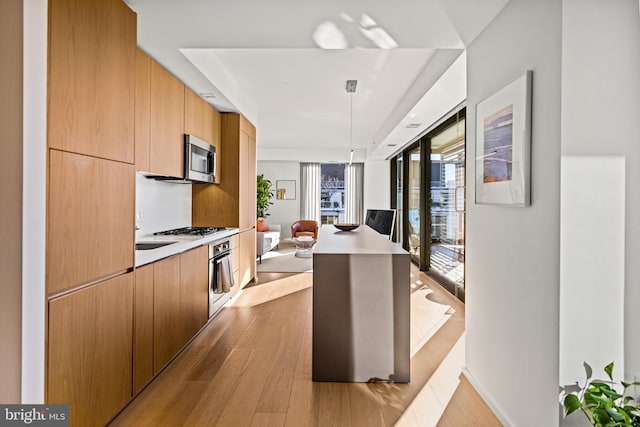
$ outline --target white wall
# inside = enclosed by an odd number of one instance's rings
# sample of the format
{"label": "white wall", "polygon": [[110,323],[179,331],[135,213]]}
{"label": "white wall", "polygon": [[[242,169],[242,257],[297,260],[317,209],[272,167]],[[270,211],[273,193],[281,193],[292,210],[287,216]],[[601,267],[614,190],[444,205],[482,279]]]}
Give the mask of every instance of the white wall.
{"label": "white wall", "polygon": [[[291,224],[300,219],[300,163],[295,161],[266,161],[258,160],[257,165],[257,174],[264,174],[264,178],[271,181],[275,197],[270,200],[274,203],[269,208],[267,212],[269,215],[266,219],[267,224],[280,224],[282,229],[281,239],[291,237]],[[296,181],[296,200],[277,200],[275,196],[276,180],[292,180]]]}
{"label": "white wall", "polygon": [[[640,241],[640,193],[637,186],[640,181],[640,77],[640,20],[639,3],[635,0],[564,0],[562,26],[562,156],[621,156],[625,157],[626,187],[624,222],[624,270],[622,275],[624,284],[624,303],[620,298],[611,310],[621,310],[624,304],[624,365],[627,379],[640,376],[640,312],[637,308],[640,303]],[[585,282],[584,286],[597,287],[602,294],[612,287],[621,286],[620,271],[615,271],[608,279],[599,283]],[[608,244],[615,248],[616,242],[605,239],[599,246],[591,249],[603,253],[610,252]],[[594,299],[584,305],[583,310],[603,310],[600,300]],[[606,234],[609,227],[605,225],[593,225]],[[610,325],[605,322],[600,332],[609,327],[621,328],[622,325]],[[624,182],[612,182],[617,189],[624,189]],[[606,357],[591,352],[584,357]],[[602,366],[592,366],[594,371],[601,372]],[[572,195],[562,194],[563,203]],[[602,263],[599,268],[613,268]],[[593,170],[593,174],[600,174],[599,170]]]}
{"label": "white wall", "polygon": [[30,0],[22,2],[24,6],[24,22],[23,139],[23,161],[22,252],[22,358],[21,399],[22,403],[44,403],[45,386],[45,234],[46,212],[46,175],[47,163],[46,136],[47,58],[48,4],[47,0]]}
{"label": "white wall", "polygon": [[[500,13],[469,47],[467,53],[467,118],[468,164],[467,175],[466,356],[466,371],[472,382],[505,424],[521,427],[558,426],[558,357],[560,150],[561,5],[559,0],[511,0]],[[529,208],[514,208],[474,204],[476,104],[520,77],[528,69],[533,70],[532,141],[532,202]]]}
{"label": "white wall", "polygon": [[364,164],[364,213],[368,209],[390,209],[390,164],[388,160],[367,160]]}

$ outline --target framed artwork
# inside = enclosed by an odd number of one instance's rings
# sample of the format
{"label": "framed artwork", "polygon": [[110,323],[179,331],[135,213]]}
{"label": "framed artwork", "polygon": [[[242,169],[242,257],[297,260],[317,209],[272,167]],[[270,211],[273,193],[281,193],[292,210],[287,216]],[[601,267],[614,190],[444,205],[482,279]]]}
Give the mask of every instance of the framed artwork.
{"label": "framed artwork", "polygon": [[476,182],[475,198],[476,204],[489,204],[525,207],[530,205],[530,183],[531,103],[532,71],[528,70],[525,74],[510,84],[476,105]]}
{"label": "framed artwork", "polygon": [[296,180],[276,180],[276,198],[280,200],[296,200]]}

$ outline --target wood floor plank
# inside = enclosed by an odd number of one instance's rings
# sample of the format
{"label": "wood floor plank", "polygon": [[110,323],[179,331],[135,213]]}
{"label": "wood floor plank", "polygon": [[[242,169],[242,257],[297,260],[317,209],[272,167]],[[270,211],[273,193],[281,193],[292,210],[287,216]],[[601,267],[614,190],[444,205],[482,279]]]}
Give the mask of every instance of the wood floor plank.
{"label": "wood floor plank", "polygon": [[182,425],[187,426],[215,426],[223,413],[246,370],[247,366],[251,362],[253,354],[252,350],[242,349],[234,349],[211,382],[209,382],[207,388],[194,407],[192,412]]}
{"label": "wood floor plank", "polygon": [[348,387],[345,387],[343,383],[321,382],[317,382],[313,384],[313,396],[312,425],[345,426],[349,426],[352,418],[349,402]]}
{"label": "wood floor plank", "polygon": [[368,384],[357,383],[355,384],[348,384],[347,390],[351,416],[350,425],[356,427],[372,427],[385,425],[384,419],[378,398]]}
{"label": "wood floor plank", "polygon": [[412,277],[417,289],[427,285],[433,292],[421,292],[427,300],[450,306],[450,316],[440,325],[433,315],[442,307],[425,307],[428,301],[420,300],[421,308],[412,314],[412,321],[422,322],[416,331],[433,334],[411,359],[411,382],[407,384],[367,383],[315,383],[311,381],[312,347],[312,290],[309,286],[312,274],[260,274],[258,284],[245,288],[235,304],[225,307],[188,346],[113,422],[112,426],[279,426],[294,427],[317,426],[391,426],[396,425],[405,427],[441,425],[445,427],[465,425],[498,426],[499,422],[469,383],[458,374],[464,360],[464,305],[422,273],[412,267]]}
{"label": "wood floor plank", "polygon": [[280,427],[284,426],[285,420],[286,417],[284,413],[269,413],[257,412],[254,416],[250,427]]}
{"label": "wood floor plank", "polygon": [[312,425],[313,409],[313,383],[308,379],[295,379],[293,384],[288,406],[285,423],[285,427],[306,427]]}

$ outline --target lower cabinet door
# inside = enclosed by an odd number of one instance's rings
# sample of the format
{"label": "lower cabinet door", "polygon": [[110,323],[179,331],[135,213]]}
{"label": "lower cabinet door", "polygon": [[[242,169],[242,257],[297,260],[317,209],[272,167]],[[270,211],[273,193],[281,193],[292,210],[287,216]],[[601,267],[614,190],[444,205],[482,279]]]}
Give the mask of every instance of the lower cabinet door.
{"label": "lower cabinet door", "polygon": [[71,426],[102,426],[132,397],[132,362],[133,300],[134,274],[129,273],[105,281],[76,292],[48,301],[48,343],[47,402],[53,404],[70,404]]}
{"label": "lower cabinet door", "polygon": [[135,270],[134,326],[133,363],[133,390],[136,394],[153,376],[153,321],[154,285],[154,264],[149,264]]}
{"label": "lower cabinet door", "polygon": [[240,288],[245,286],[255,277],[256,265],[256,230],[253,228],[240,233],[239,234],[239,250],[240,254],[239,261],[239,266]]}
{"label": "lower cabinet door", "polygon": [[163,367],[177,352],[184,345],[184,334],[181,327],[180,316],[180,256],[176,255],[154,263],[154,314],[153,345],[154,349],[153,366],[154,375],[158,373]]}
{"label": "lower cabinet door", "polygon": [[193,337],[207,321],[208,317],[208,281],[209,275],[208,271],[209,265],[208,257],[209,255],[208,246],[203,246],[191,250],[180,255],[180,267],[181,271],[180,278],[180,289],[181,323],[183,326],[184,336],[183,340],[185,343]]}

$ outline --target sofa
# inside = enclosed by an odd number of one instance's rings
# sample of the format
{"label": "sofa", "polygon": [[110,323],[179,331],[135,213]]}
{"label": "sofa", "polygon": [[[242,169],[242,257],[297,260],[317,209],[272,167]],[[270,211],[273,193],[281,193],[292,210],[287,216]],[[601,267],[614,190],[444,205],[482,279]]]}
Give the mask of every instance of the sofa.
{"label": "sofa", "polygon": [[279,246],[281,232],[281,228],[280,224],[270,224],[267,231],[256,231],[256,238],[257,239],[256,246],[256,254],[261,264],[262,255],[275,248]]}

